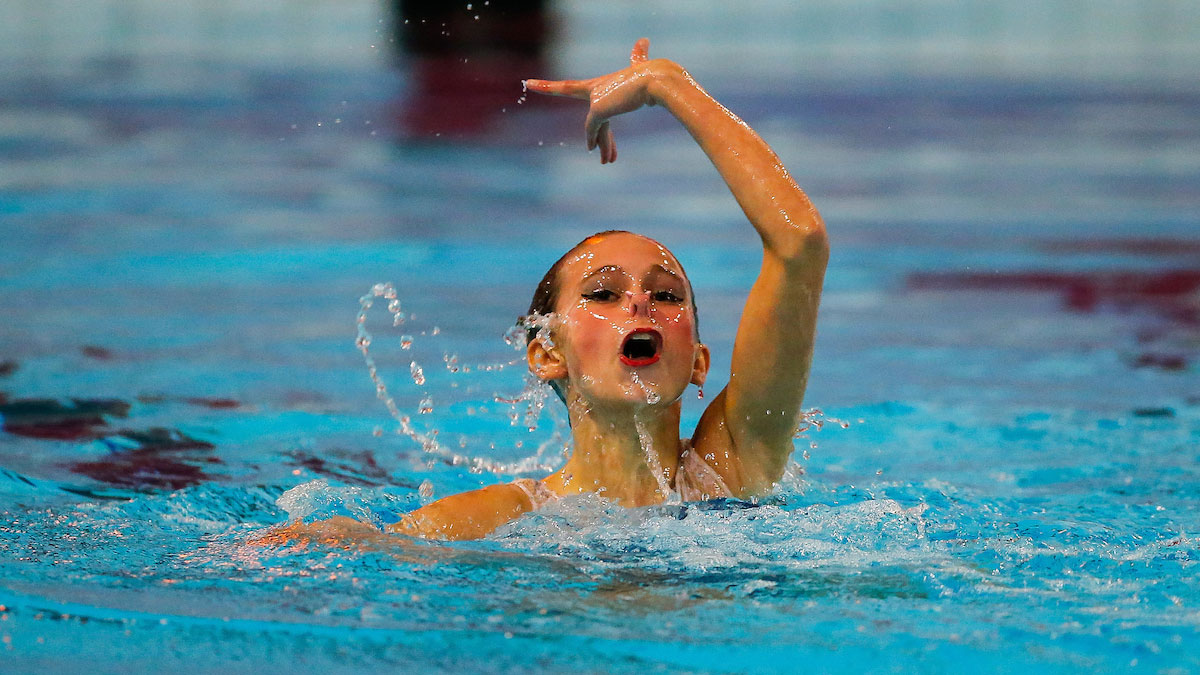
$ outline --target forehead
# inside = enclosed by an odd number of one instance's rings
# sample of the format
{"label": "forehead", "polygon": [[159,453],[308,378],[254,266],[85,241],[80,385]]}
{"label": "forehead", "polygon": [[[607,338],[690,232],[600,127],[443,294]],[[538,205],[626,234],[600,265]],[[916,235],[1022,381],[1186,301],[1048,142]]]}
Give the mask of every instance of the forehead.
{"label": "forehead", "polygon": [[567,282],[582,280],[592,273],[605,267],[617,266],[633,277],[639,278],[656,269],[662,267],[680,277],[684,276],[681,265],[666,247],[651,239],[630,233],[616,233],[587,239],[570,254],[563,268],[561,278]]}

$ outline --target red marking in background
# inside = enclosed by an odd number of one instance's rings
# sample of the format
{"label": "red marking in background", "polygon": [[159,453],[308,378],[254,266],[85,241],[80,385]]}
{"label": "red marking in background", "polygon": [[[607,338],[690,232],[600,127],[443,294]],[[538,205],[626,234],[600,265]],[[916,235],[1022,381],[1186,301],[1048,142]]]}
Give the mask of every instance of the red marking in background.
{"label": "red marking in background", "polygon": [[155,454],[129,454],[99,461],[78,463],[70,467],[72,471],[109,485],[132,488],[176,490],[210,481],[211,477],[198,467],[176,459]]}
{"label": "red marking in background", "polygon": [[180,402],[212,409],[235,409],[241,407],[241,403],[235,399],[216,397],[195,397],[175,398],[158,394],[153,395],[141,395],[137,397],[138,402],[149,404],[160,404],[168,402]]}
{"label": "red marking in background", "polygon": [[190,404],[204,407],[212,409],[234,409],[240,407],[240,403],[237,400],[226,398],[193,397],[184,399],[185,402]]}
{"label": "red marking in background", "polygon": [[288,465],[303,468],[323,477],[332,478],[350,484],[369,486],[378,486],[390,483],[390,477],[387,471],[380,467],[370,451],[350,451],[334,449],[327,452],[340,461],[319,457],[297,450],[289,453],[292,460]]}
{"label": "red marking in background", "polygon": [[114,354],[106,348],[92,345],[86,345],[81,348],[81,353],[86,357],[96,360],[109,361],[115,358]]}
{"label": "red marking in background", "polygon": [[213,480],[198,464],[222,464],[221,460],[209,453],[216,448],[212,443],[192,438],[176,430],[161,428],[152,428],[144,431],[125,430],[116,435],[106,436],[103,440],[115,449],[110,455],[102,459],[69,465],[71,471],[114,486],[142,489],[164,489],[175,490]]}
{"label": "red marking in background", "polygon": [[400,48],[410,90],[395,115],[401,137],[446,141],[459,137],[510,138],[511,134],[497,133],[507,111],[515,113],[519,106],[555,106],[548,97],[524,96],[520,84],[523,78],[544,77],[549,70],[543,57],[551,28],[546,0],[505,0],[488,7],[481,1],[470,11],[461,3],[448,3],[441,0],[393,0],[395,44]]}
{"label": "red marking in background", "polygon": [[[1050,292],[1059,294],[1068,310],[1090,313],[1105,305],[1120,311],[1149,311],[1170,323],[1167,329],[1139,335],[1139,343],[1155,348],[1133,356],[1128,362],[1133,368],[1153,368],[1170,372],[1183,372],[1190,368],[1189,355],[1162,351],[1162,341],[1181,334],[1185,341],[1192,342],[1200,335],[1200,270],[1178,269],[1162,271],[1079,272],[1075,273],[1029,272],[966,273],[954,272],[913,274],[908,277],[907,284],[910,289],[956,291],[969,290]],[[1159,251],[1168,250],[1173,254],[1178,250],[1187,250],[1186,246],[1160,247],[1159,243],[1135,242],[1135,247]]]}
{"label": "red marking in background", "polygon": [[1173,270],[1157,272],[1119,272],[1067,273],[1031,272],[961,273],[957,272],[912,274],[906,282],[911,290],[943,290],[1042,291],[1059,293],[1070,310],[1092,312],[1102,303],[1111,304],[1121,309],[1148,308],[1176,323],[1191,326],[1200,326],[1200,304],[1194,297],[1200,290],[1200,270]]}
{"label": "red marking in background", "polygon": [[0,403],[0,414],[3,418],[3,430],[14,435],[49,440],[90,440],[103,435],[102,428],[108,425],[107,417],[126,417],[131,405],[116,399],[73,399],[62,401],[51,399],[17,399]]}
{"label": "red marking in background", "polygon": [[515,115],[520,107],[569,107],[566,103],[553,101],[547,97],[523,93],[520,84],[522,78],[533,77],[530,73],[546,73],[546,67],[540,59],[531,58],[484,56],[466,60],[457,55],[443,57],[427,56],[413,59],[410,73],[416,94],[410,97],[396,113],[403,136],[433,140],[439,137],[445,141],[464,136],[479,136],[494,130],[505,110]]}
{"label": "red marking in background", "polygon": [[1190,255],[1200,255],[1200,242],[1190,240],[1168,239],[1098,239],[1094,240],[1072,240],[1047,242],[1038,246],[1041,250],[1057,253],[1115,253],[1146,256],[1163,257]]}
{"label": "red marking in background", "polygon": [[105,420],[99,417],[94,418],[80,418],[66,419],[54,422],[43,422],[35,424],[28,424],[12,423],[6,420],[3,427],[4,431],[14,435],[45,440],[80,441],[94,439],[100,435],[96,427],[105,425]]}
{"label": "red marking in background", "polygon": [[1176,354],[1166,354],[1144,353],[1139,355],[1132,365],[1135,367],[1149,367],[1169,371],[1182,371],[1187,369],[1188,365],[1188,361],[1184,356]]}

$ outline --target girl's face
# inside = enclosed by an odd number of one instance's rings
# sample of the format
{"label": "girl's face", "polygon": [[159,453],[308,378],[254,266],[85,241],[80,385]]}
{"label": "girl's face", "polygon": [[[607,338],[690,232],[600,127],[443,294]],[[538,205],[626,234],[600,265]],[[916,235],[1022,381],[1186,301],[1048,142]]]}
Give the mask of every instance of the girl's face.
{"label": "girl's face", "polygon": [[564,264],[558,276],[557,320],[553,331],[555,346],[566,365],[569,390],[593,405],[639,403],[643,405],[671,404],[679,398],[690,382],[701,383],[708,367],[707,349],[698,342],[690,288],[676,259],[655,241],[625,232],[601,236],[585,241]]}

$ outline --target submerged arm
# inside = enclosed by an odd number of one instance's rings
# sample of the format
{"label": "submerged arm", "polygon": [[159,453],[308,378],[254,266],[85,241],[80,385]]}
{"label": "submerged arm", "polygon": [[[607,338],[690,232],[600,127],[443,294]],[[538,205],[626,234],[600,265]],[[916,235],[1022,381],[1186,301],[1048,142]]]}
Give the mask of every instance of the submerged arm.
{"label": "submerged arm", "polygon": [[764,251],[761,271],[748,297],[735,340],[729,386],[708,406],[693,439],[697,447],[714,456],[714,465],[734,491],[743,497],[764,493],[780,478],[792,447],[792,436],[798,424],[813,350],[817,312],[828,255],[828,243],[822,219],[804,192],[798,187],[773,151],[749,126],[707,94],[679,65],[667,60],[648,60],[648,41],[642,39],[634,47],[629,68],[592,80],[549,81],[529,80],[526,84],[531,91],[587,99],[590,103],[586,126],[588,148],[600,147],[602,163],[616,160],[616,149],[608,119],[646,105],[662,105],[682,123],[714,165],[760,237]]}

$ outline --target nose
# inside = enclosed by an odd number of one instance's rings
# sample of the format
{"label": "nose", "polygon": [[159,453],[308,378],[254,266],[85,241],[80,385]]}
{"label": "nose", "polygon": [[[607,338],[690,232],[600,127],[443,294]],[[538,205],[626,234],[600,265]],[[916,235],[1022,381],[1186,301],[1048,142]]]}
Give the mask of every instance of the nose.
{"label": "nose", "polygon": [[650,300],[649,293],[643,292],[637,293],[627,292],[629,300],[629,312],[632,317],[645,316],[649,316]]}

